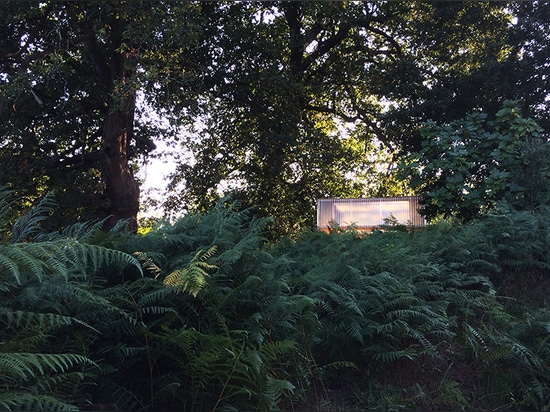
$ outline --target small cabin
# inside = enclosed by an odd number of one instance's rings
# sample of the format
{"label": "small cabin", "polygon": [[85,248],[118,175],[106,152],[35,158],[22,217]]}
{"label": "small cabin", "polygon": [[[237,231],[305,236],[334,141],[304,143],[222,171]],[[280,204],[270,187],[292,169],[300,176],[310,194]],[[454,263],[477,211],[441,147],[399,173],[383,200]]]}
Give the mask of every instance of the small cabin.
{"label": "small cabin", "polygon": [[416,196],[403,197],[367,198],[357,198],[351,199],[337,198],[317,199],[317,224],[320,230],[328,232],[331,227],[338,226],[344,228],[350,226],[358,230],[370,231],[387,223],[387,218],[397,223],[412,227],[425,227],[426,223],[425,218],[418,212],[420,198]]}

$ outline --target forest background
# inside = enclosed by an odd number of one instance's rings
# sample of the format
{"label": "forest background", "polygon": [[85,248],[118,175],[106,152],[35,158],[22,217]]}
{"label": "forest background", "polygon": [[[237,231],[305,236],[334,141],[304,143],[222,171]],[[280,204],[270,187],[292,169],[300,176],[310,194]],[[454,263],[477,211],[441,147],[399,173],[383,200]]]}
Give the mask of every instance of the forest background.
{"label": "forest background", "polygon": [[[0,6],[0,137],[2,230],[0,319],[5,327],[0,338],[0,407],[7,409],[109,409],[139,410],[267,409],[534,408],[549,408],[547,283],[549,248],[548,94],[550,6],[543,2],[277,2],[5,1]],[[336,226],[328,236],[315,229],[315,200],[321,198],[413,195],[423,197],[423,212],[432,224],[421,233],[392,223],[367,236]],[[162,144],[179,154],[162,200],[140,196],[139,169],[161,154],[154,150]],[[165,219],[138,220],[139,210],[160,208]]]}
{"label": "forest background", "polygon": [[[407,156],[422,153],[434,138],[421,130],[427,120],[443,126],[477,111],[493,119],[506,100],[515,101],[521,117],[532,118],[547,131],[548,11],[545,3],[513,2],[372,2],[279,2],[184,2],[180,4],[143,2],[3,2],[0,132],[2,139],[0,184],[18,189],[25,205],[53,190],[57,192],[59,227],[77,221],[111,216],[107,228],[126,218],[135,232],[138,211],[151,203],[146,196],[141,197],[137,171],[152,158],[163,156],[156,145],[175,151],[178,157],[165,192],[154,206],[164,217],[209,210],[220,198],[228,195],[277,222],[276,237],[314,226],[316,198],[421,195],[441,188],[414,179],[416,162]],[[491,147],[478,148],[478,165],[469,168],[470,184],[485,179],[483,168],[493,168]],[[441,177],[439,185],[451,184],[454,178]],[[405,172],[397,175],[401,162],[406,164]]]}

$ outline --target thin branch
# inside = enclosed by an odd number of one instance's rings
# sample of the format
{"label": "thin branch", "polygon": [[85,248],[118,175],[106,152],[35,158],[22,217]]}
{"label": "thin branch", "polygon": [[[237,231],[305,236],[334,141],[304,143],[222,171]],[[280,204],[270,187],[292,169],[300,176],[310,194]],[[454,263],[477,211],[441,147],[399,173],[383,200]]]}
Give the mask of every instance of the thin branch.
{"label": "thin branch", "polygon": [[60,165],[71,170],[87,168],[94,166],[96,166],[98,162],[102,160],[104,157],[103,151],[99,150],[77,155],[60,160]]}
{"label": "thin branch", "polygon": [[352,27],[350,24],[342,26],[338,32],[326,40],[320,43],[318,47],[310,54],[303,60],[301,67],[303,71],[307,70],[313,63],[317,59],[327,53],[347,38],[348,34]]}
{"label": "thin branch", "polygon": [[102,84],[109,88],[111,87],[111,71],[107,63],[103,54],[96,41],[93,29],[86,23],[82,26],[84,34],[80,38],[90,60]]}
{"label": "thin branch", "polygon": [[371,24],[367,21],[359,21],[357,22],[361,24],[361,28],[362,27],[369,31],[373,33],[381,36],[385,38],[394,48],[399,56],[403,55],[402,54],[402,50],[401,47],[397,41],[391,36],[383,31],[370,25]]}
{"label": "thin branch", "polygon": [[315,111],[321,113],[332,114],[342,119],[347,122],[354,122],[360,119],[359,115],[351,116],[346,114],[340,111],[333,107],[319,106],[309,104],[304,107],[304,109],[309,110]]}

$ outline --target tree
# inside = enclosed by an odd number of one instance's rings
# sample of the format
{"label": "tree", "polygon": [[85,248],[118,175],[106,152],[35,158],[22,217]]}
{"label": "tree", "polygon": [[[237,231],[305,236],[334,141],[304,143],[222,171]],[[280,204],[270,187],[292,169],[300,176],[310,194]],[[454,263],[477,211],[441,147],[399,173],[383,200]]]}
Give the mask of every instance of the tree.
{"label": "tree", "polygon": [[438,123],[445,123],[462,118],[471,112],[480,110],[492,117],[501,109],[504,100],[517,100],[525,116],[535,118],[545,130],[549,130],[547,97],[550,93],[545,76],[547,69],[549,50],[548,30],[550,7],[545,2],[413,2],[405,31],[399,32],[399,37],[407,39],[406,60],[397,67],[381,67],[383,81],[379,83],[379,94],[390,97],[393,104],[379,119],[387,135],[402,146],[404,152],[418,150],[423,140],[418,128],[421,123],[430,119]]}
{"label": "tree", "polygon": [[[140,189],[133,175],[137,158],[150,156],[154,137],[173,137],[144,122],[139,113],[138,97],[140,92],[147,104],[179,126],[200,118],[203,125],[198,136],[185,141],[185,149],[193,149],[194,161],[182,164],[173,180],[173,193],[166,205],[173,209],[208,209],[220,195],[229,193],[256,207],[261,214],[274,216],[285,233],[314,223],[314,202],[317,197],[365,195],[373,187],[354,180],[353,173],[371,164],[367,155],[380,143],[395,157],[421,147],[420,123],[432,117],[436,122],[451,122],[476,109],[495,115],[504,99],[530,95],[521,102],[525,114],[543,116],[547,91],[543,73],[548,52],[546,31],[548,7],[540,3],[521,5],[493,2],[113,2],[99,0],[87,2],[2,2],[0,54],[3,58],[0,73],[0,124],[2,169],[0,182],[17,188],[32,198],[54,187],[67,218],[113,215],[109,225],[126,218],[135,231]],[[391,188],[378,187],[375,192],[396,194],[401,190],[390,176]]]}
{"label": "tree", "polygon": [[548,185],[550,178],[550,171],[547,165],[547,158],[550,153],[550,145],[544,136],[543,130],[533,119],[523,117],[516,102],[507,102],[493,117],[481,112],[469,114],[465,118],[441,125],[431,121],[424,123],[421,132],[423,138],[422,149],[405,158],[401,164],[401,170],[404,175],[412,175],[411,184],[424,198],[423,212],[430,218],[438,216],[456,216],[468,220],[478,216],[483,212],[493,208],[499,202],[506,201],[519,210],[532,210],[550,200]]}
{"label": "tree", "polygon": [[510,28],[510,37],[517,45],[515,49],[517,57],[516,80],[518,88],[518,95],[513,99],[521,99],[521,107],[525,116],[535,118],[547,133],[550,129],[550,117],[548,107],[548,99],[549,91],[546,72],[548,72],[550,63],[550,5],[546,2],[534,1],[532,2],[512,2],[511,8],[518,22]]}
{"label": "tree", "polygon": [[[106,228],[112,227],[120,220],[128,220],[130,230],[136,231],[139,205],[139,185],[134,176],[133,161],[154,149],[153,138],[159,131],[140,120],[137,99],[139,90],[146,90],[152,105],[163,106],[167,104],[165,86],[186,80],[191,63],[185,57],[186,49],[193,45],[195,33],[191,36],[192,7],[186,3],[116,2],[103,1],[83,2],[35,2],[25,3],[12,1],[2,3],[0,53],[2,64],[0,70],[1,88],[0,123],[1,149],[0,156],[5,167],[0,176],[1,183],[12,186],[31,198],[53,188],[57,189],[60,202],[71,219],[111,216]],[[176,99],[183,100],[188,89],[183,85]]]}
{"label": "tree", "polygon": [[[478,107],[494,109],[504,98],[519,94],[515,80],[521,77],[517,62],[518,39],[511,38],[512,16],[505,3],[469,2],[273,2],[269,3],[220,3],[209,5],[205,18],[217,21],[207,24],[206,34],[211,44],[212,55],[205,77],[210,95],[204,107],[205,126],[199,138],[190,143],[196,163],[181,165],[171,186],[183,185],[167,206],[178,208],[184,203],[199,209],[209,208],[218,196],[231,192],[249,204],[258,205],[260,213],[274,216],[284,231],[293,231],[296,226],[313,225],[315,199],[321,197],[371,195],[377,193],[404,194],[406,190],[398,185],[369,192],[367,186],[355,180],[352,173],[369,166],[370,148],[382,147],[394,154],[388,161],[395,163],[398,156],[419,147],[423,138],[418,132],[419,123],[428,119],[451,121]],[[505,85],[502,80],[513,73],[511,84]],[[343,132],[343,124],[351,125],[347,134]],[[500,74],[494,79],[490,75],[494,69]]]}
{"label": "tree", "polygon": [[208,209],[218,196],[230,192],[246,204],[256,206],[258,213],[275,217],[278,233],[288,233],[313,224],[315,198],[331,196],[360,196],[364,190],[346,174],[351,170],[359,169],[367,142],[352,135],[346,136],[342,134],[342,122],[352,122],[360,118],[374,128],[380,103],[363,98],[365,83],[364,67],[386,60],[395,60],[401,52],[400,47],[382,28],[406,7],[399,3],[291,2],[257,3],[208,3],[203,17],[210,20],[206,34],[211,44],[211,62],[205,75],[205,82],[210,83],[210,99],[202,106],[205,126],[199,140],[191,143],[196,163],[181,165],[173,182],[174,189],[180,182],[184,188],[172,198],[171,208],[179,208],[182,201],[198,209]]}

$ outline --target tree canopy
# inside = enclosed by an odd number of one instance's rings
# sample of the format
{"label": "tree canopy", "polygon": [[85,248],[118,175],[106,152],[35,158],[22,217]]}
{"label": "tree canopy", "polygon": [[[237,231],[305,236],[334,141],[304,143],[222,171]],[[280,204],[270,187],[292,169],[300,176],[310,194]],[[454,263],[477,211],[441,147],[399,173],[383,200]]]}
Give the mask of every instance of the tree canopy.
{"label": "tree canopy", "polygon": [[[139,207],[139,185],[134,176],[135,160],[140,156],[145,156],[155,148],[154,140],[160,132],[142,121],[137,103],[138,90],[154,91],[160,76],[168,76],[171,81],[184,80],[191,65],[184,57],[187,46],[195,44],[187,20],[177,18],[182,9],[193,9],[187,4],[172,4],[144,2],[12,2],[2,3],[2,36],[0,50],[2,56],[0,130],[2,137],[2,184],[13,186],[24,195],[32,197],[49,190],[56,189],[68,219],[113,216],[107,226],[111,227],[119,220],[128,218],[131,230],[136,230],[136,218]],[[159,90],[157,102],[168,101]],[[174,100],[179,102],[185,95],[185,89]],[[181,43],[173,35],[177,30]]]}
{"label": "tree canopy", "polygon": [[[523,113],[548,130],[547,81],[549,5],[539,2],[152,2],[131,1],[112,2],[95,0],[84,2],[2,2],[0,93],[1,184],[14,187],[28,198],[56,189],[65,220],[113,215],[108,227],[125,218],[135,231],[140,199],[135,173],[139,159],[145,160],[152,155],[157,140],[181,141],[181,151],[192,152],[192,160],[179,163],[164,204],[168,211],[207,210],[221,197],[230,194],[263,215],[275,217],[279,233],[288,233],[313,224],[315,198],[410,193],[407,182],[396,179],[392,166],[404,155],[420,150],[429,138],[420,131],[420,124],[430,119],[443,126],[478,110],[493,118],[507,99],[516,99]],[[171,130],[146,122],[141,110],[153,110],[170,121]]]}
{"label": "tree canopy", "polygon": [[404,158],[400,166],[401,173],[412,176],[410,182],[412,187],[424,194],[424,214],[432,218],[438,216],[457,216],[468,220],[480,216],[483,212],[494,208],[498,202],[505,201],[519,210],[532,210],[547,203],[550,198],[548,187],[550,175],[547,163],[550,147],[547,139],[542,136],[542,128],[532,119],[523,117],[515,102],[506,102],[493,119],[485,113],[472,113],[463,118],[442,126],[432,121],[422,124],[421,133],[423,138],[422,149]]}

